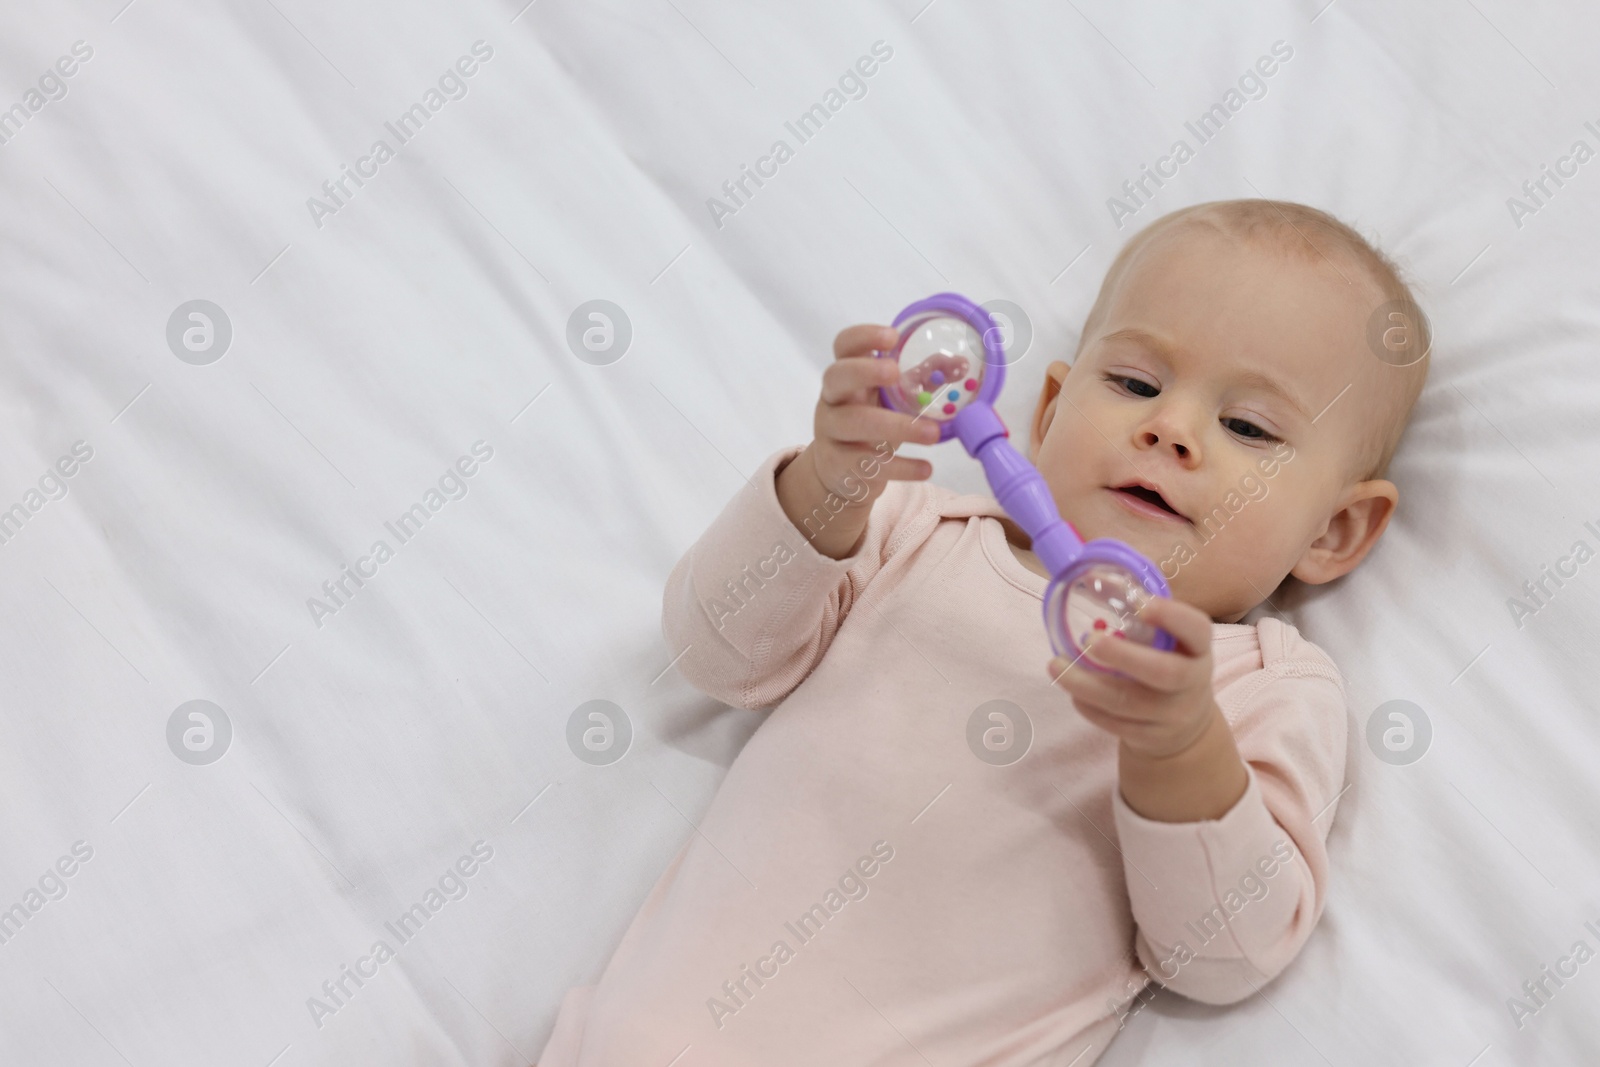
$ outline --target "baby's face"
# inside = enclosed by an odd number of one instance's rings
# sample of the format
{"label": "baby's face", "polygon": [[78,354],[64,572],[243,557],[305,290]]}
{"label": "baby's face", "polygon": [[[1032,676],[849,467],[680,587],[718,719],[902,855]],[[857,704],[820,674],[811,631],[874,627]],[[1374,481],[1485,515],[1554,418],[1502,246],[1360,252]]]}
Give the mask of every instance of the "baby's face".
{"label": "baby's face", "polygon": [[[1375,286],[1344,257],[1314,263],[1197,227],[1180,225],[1154,238],[1125,272],[1105,314],[1071,366],[1053,363],[1047,374],[1062,385],[1054,398],[1048,381],[1032,426],[1031,451],[1061,510],[1086,540],[1108,536],[1128,543],[1162,569],[1175,596],[1224,621],[1234,621],[1267,598],[1291,571],[1312,582],[1329,578],[1308,561],[1308,548],[1329,543],[1330,519],[1343,507],[1360,473],[1351,470],[1363,436],[1372,433],[1374,390],[1383,384],[1364,340],[1368,316],[1383,299]],[[1175,513],[1120,489],[1139,482],[1153,488]]]}

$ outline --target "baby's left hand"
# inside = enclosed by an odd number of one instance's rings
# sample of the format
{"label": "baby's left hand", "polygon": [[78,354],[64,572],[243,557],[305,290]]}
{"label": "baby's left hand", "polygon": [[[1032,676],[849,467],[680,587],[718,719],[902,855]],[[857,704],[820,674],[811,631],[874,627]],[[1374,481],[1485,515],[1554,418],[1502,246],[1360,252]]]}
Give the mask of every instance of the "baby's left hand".
{"label": "baby's left hand", "polygon": [[1117,736],[1128,749],[1156,759],[1183,752],[1201,736],[1214,716],[1220,716],[1213,693],[1212,620],[1196,607],[1165,597],[1151,598],[1138,617],[1165,630],[1177,640],[1176,649],[1164,652],[1124,639],[1099,638],[1085,654],[1096,663],[1122,672],[1129,677],[1118,677],[1059,656],[1049,661],[1049,672],[1057,685],[1071,694],[1074,706],[1089,722]]}

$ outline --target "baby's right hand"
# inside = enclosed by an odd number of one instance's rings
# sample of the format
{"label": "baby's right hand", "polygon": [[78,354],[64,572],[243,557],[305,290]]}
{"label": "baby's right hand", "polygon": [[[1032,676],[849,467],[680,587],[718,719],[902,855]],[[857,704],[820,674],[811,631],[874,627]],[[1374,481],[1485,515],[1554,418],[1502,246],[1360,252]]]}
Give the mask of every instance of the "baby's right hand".
{"label": "baby's right hand", "polygon": [[[929,444],[939,441],[940,427],[935,421],[894,411],[880,404],[879,388],[893,385],[899,379],[899,364],[885,358],[874,358],[874,350],[889,351],[898,340],[898,332],[890,326],[858,325],[842,330],[834,339],[835,362],[825,370],[814,420],[814,439],[809,448],[814,469],[826,488],[855,501],[860,491],[848,492],[846,478],[869,482],[868,500],[876,499],[889,480],[924,480],[931,476],[932,464],[925,460],[886,455],[906,442]],[[870,478],[863,473],[875,467],[876,471]],[[863,464],[869,457],[876,462]]]}
{"label": "baby's right hand", "polygon": [[[932,475],[930,462],[892,454],[904,442],[931,444],[939,440],[940,426],[935,421],[894,411],[880,404],[878,390],[897,381],[900,369],[893,360],[873,357],[874,350],[890,350],[899,338],[896,330],[889,326],[859,325],[842,330],[834,339],[835,362],[825,370],[814,418],[814,441],[779,473],[777,493],[786,513],[797,526],[808,533],[819,552],[841,559],[853,549],[872,505],[890,480],[924,480]],[[833,495],[848,502],[844,508],[826,508],[822,513],[834,516],[825,530],[809,530],[804,522]]]}

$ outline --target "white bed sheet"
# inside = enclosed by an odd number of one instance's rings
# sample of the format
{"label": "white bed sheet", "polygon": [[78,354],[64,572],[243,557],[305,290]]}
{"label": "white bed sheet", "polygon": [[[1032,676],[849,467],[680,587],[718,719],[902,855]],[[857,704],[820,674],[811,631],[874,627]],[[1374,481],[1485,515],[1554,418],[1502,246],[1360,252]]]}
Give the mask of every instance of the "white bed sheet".
{"label": "white bed sheet", "polygon": [[[93,52],[1,147],[0,510],[19,502],[78,440],[94,453],[0,548],[0,910],[19,902],[76,842],[93,852],[0,948],[0,1063],[515,1064],[532,1061],[567,986],[594,980],[638,903],[687,835],[759,715],[718,707],[677,679],[659,631],[660,588],[672,564],[767,453],[804,439],[832,334],[942,288],[1020,304],[1034,329],[1002,410],[1017,424],[1049,359],[1069,355],[1101,274],[1134,226],[1191,201],[1262,194],[1324,206],[1370,233],[1415,273],[1438,333],[1433,375],[1394,468],[1403,507],[1374,557],[1338,586],[1279,606],[1346,671],[1353,699],[1349,783],[1333,833],[1333,898],[1304,955],[1260,996],[1223,1011],[1160,995],[1115,1043],[1104,1064],[1581,1064],[1600,1046],[1600,965],[1587,965],[1519,1029],[1505,1002],[1600,922],[1595,654],[1600,568],[1586,567],[1519,628],[1505,602],[1600,522],[1598,298],[1592,279],[1600,164],[1585,165],[1518,227],[1505,202],[1600,124],[1593,7],[1568,2],[1188,4],[813,3],[782,11],[694,1],[342,4],[101,0],[62,8],[7,6],[0,41],[0,107],[16,102],[80,40]],[[1278,40],[1294,58],[1120,231],[1105,204]],[[704,202],[759,157],[878,40],[894,56],[720,228]],[[319,226],[307,204],[480,40],[494,50],[453,98]],[[494,455],[320,627],[306,604],[481,440]],[[491,855],[413,936],[328,1014],[307,1005],[352,965],[476,843]],[[580,763],[564,744],[567,716],[589,699],[617,701],[637,730],[627,757],[604,768]],[[1380,763],[1362,739],[1367,715],[1391,698],[1415,701],[1433,722],[1432,749],[1410,767]],[[565,343],[572,310],[599,297],[625,308],[635,337],[620,362],[588,366]],[[174,309],[199,297],[223,307],[234,329],[227,354],[203,367],[176,359],[165,336]],[[222,706],[235,733],[220,761],[193,767],[168,751],[168,717],[195,698]],[[979,488],[963,457],[938,454],[940,480]]]}

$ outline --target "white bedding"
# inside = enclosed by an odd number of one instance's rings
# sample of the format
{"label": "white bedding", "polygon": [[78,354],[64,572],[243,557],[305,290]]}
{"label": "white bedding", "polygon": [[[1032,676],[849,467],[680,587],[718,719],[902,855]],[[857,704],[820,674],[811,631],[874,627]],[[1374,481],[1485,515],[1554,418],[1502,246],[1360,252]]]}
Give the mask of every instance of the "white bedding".
{"label": "white bedding", "polygon": [[[673,563],[766,454],[808,437],[817,381],[836,331],[945,288],[1022,306],[1034,332],[1002,410],[1017,425],[1050,358],[1069,355],[1101,274],[1135,226],[1191,201],[1261,194],[1315,203],[1360,226],[1412,270],[1438,333],[1433,374],[1393,470],[1403,505],[1376,555],[1343,583],[1279,606],[1343,666],[1352,696],[1350,783],[1332,833],[1333,898],[1304,955],[1260,996],[1223,1011],[1160,995],[1119,1037],[1104,1064],[1578,1064],[1600,1047],[1600,963],[1588,963],[1518,1028],[1506,1000],[1600,929],[1595,648],[1600,564],[1587,564],[1520,620],[1506,602],[1600,528],[1594,263],[1600,164],[1571,157],[1574,140],[1600,149],[1595,9],[1579,2],[1114,4],[814,3],[784,10],[692,1],[317,4],[304,0],[94,2],[6,7],[0,41],[0,109],[17,103],[0,145],[0,404],[0,531],[0,909],[23,908],[0,948],[0,1064],[523,1065],[542,1047],[564,989],[595,979],[636,906],[687,835],[759,715],[719,707],[678,680],[659,630],[660,588]],[[1120,230],[1106,201],[1158,159],[1278,41],[1293,54]],[[635,730],[627,756],[606,767],[579,762],[565,742],[569,715],[593,698],[620,704]],[[1368,715],[1394,698],[1426,709],[1432,748],[1409,766],[1381,763],[1363,740]],[[609,366],[582,362],[567,345],[569,316],[595,298],[625,309],[633,341]],[[168,720],[194,699],[222,708],[233,735],[216,762],[191,765],[168,747]],[[892,53],[804,144],[787,129],[881,41]],[[223,308],[233,335],[221,359],[201,320],[168,319],[197,298]],[[705,202],[758,163],[772,175],[729,215]],[[1571,175],[1520,210],[1507,205],[1545,164]],[[965,490],[981,485],[964,455],[938,452],[939,479]],[[173,736],[211,754],[223,735],[183,713]]]}

